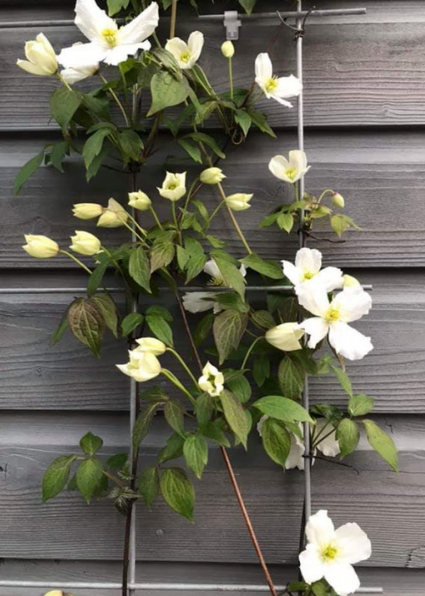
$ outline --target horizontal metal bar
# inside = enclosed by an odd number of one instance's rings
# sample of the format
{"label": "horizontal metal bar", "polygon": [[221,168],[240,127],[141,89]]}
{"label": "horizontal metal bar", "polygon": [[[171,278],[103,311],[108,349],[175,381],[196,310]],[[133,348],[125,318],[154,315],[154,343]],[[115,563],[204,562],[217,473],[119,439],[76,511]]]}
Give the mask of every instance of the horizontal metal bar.
{"label": "horizontal metal bar", "polygon": [[[238,19],[249,21],[254,20],[272,19],[277,17],[279,12],[280,17],[284,19],[288,18],[295,19],[301,19],[307,16],[309,17],[341,16],[362,15],[367,13],[367,8],[352,8],[350,9],[336,9],[304,11],[280,11],[260,13],[252,13],[251,15],[243,14],[238,14]],[[224,16],[223,14],[215,14],[213,15],[199,15],[198,19],[205,20],[211,20],[218,21],[223,20]]]}
{"label": "horizontal metal bar", "polygon": [[[350,9],[342,9],[314,10],[310,12],[306,11],[286,11],[280,12],[281,17],[294,19],[303,18],[308,15],[308,17],[340,16],[361,15],[367,12],[366,8],[354,8]],[[61,20],[25,21],[12,21],[0,23],[0,29],[22,28],[61,27],[72,26],[75,22],[71,19],[65,19]],[[269,12],[265,13],[256,13],[249,15],[239,13],[238,18],[243,20],[272,19],[277,17],[277,12]],[[220,21],[224,20],[224,14],[215,14],[213,15],[199,15],[199,19],[203,20]],[[163,17],[164,20],[170,17]]]}
{"label": "horizontal metal bar", "polygon": [[[60,288],[47,287],[43,288],[0,288],[0,295],[31,294],[79,294],[86,293],[87,288]],[[208,285],[206,286],[184,286],[178,288],[179,292],[222,292],[235,291],[229,287]],[[293,292],[294,288],[289,286],[246,286],[246,292]],[[109,293],[124,293],[124,288],[105,288]],[[368,284],[361,287],[369,291],[373,289],[372,285]],[[161,291],[172,291],[171,288],[165,287]]]}
{"label": "horizontal metal bar", "polygon": [[[128,585],[129,589],[138,590],[165,591],[191,591],[198,592],[207,591],[230,592],[269,592],[269,588],[267,585],[231,584],[198,584],[176,583],[136,583]],[[121,583],[105,582],[67,582],[63,583],[55,582],[17,581],[0,580],[0,587],[33,588],[43,588],[47,589],[51,588],[70,589],[97,589],[114,590],[123,588]],[[358,589],[355,593],[368,594],[383,594],[383,587],[364,587]],[[287,586],[275,586],[277,591],[283,591]]]}

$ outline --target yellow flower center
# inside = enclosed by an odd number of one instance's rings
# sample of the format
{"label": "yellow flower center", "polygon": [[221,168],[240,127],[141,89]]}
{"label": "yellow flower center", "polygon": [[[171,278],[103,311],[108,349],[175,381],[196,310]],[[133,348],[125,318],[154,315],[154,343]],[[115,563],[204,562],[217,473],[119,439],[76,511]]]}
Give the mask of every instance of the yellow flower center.
{"label": "yellow flower center", "polygon": [[271,94],[277,91],[278,86],[278,82],[276,77],[272,77],[265,83],[264,87],[266,92]]}
{"label": "yellow flower center", "polygon": [[180,55],[180,61],[186,63],[188,63],[189,62],[191,58],[191,54],[190,51],[186,51]]}
{"label": "yellow flower center", "polygon": [[330,306],[325,315],[324,318],[327,323],[329,323],[337,321],[340,319],[340,314],[339,309],[334,307]]}
{"label": "yellow flower center", "polygon": [[338,554],[338,550],[336,546],[330,544],[323,548],[323,549],[321,553],[322,558],[325,562],[329,562],[335,560]]}
{"label": "yellow flower center", "polygon": [[298,172],[296,168],[292,168],[284,170],[284,172],[286,175],[290,180],[294,180]]}
{"label": "yellow flower center", "polygon": [[171,190],[175,190],[177,188],[177,184],[173,183],[171,183],[168,185],[168,189]]}
{"label": "yellow flower center", "polygon": [[316,273],[307,271],[303,273],[303,280],[310,280],[316,275],[314,274]]}
{"label": "yellow flower center", "polygon": [[112,48],[116,46],[117,44],[117,30],[109,28],[107,28],[102,31],[102,36],[108,45]]}

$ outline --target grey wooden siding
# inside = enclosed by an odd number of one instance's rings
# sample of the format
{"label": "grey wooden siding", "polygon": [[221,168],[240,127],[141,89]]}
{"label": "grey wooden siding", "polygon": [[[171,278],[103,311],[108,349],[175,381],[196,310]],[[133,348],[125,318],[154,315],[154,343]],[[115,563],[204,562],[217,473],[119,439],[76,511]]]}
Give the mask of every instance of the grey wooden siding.
{"label": "grey wooden siding", "polygon": [[[368,6],[367,16],[311,21],[305,41],[307,152],[313,167],[308,177],[308,190],[335,186],[346,198],[348,212],[359,222],[363,231],[348,235],[345,244],[318,243],[328,261],[344,267],[373,286],[374,310],[359,327],[371,334],[376,348],[364,361],[349,366],[356,389],[367,391],[376,398],[376,421],[391,431],[400,451],[401,473],[394,476],[363,441],[359,452],[347,460],[348,468],[317,461],[313,471],[313,507],[327,507],[337,522],[356,520],[370,535],[375,551],[361,572],[364,584],[384,586],[386,596],[423,596],[425,579],[425,332],[425,288],[423,280],[425,261],[425,35],[425,8],[423,0],[327,0],[319,3],[325,7]],[[125,347],[107,342],[101,362],[89,358],[85,349],[68,337],[53,351],[48,340],[68,299],[59,293],[46,297],[18,293],[0,297],[0,444],[1,578],[44,580],[119,580],[123,522],[106,501],[87,507],[71,492],[43,506],[40,496],[40,479],[51,458],[71,451],[88,429],[105,438],[104,456],[126,447],[128,422],[128,383],[112,366],[125,357]],[[43,170],[34,175],[17,199],[12,192],[13,179],[20,166],[58,133],[50,122],[47,107],[49,82],[26,75],[13,65],[25,42],[40,31],[38,24],[22,26],[25,22],[72,18],[73,1],[0,0],[0,21],[15,22],[16,27],[0,31],[0,207],[0,285],[17,287],[74,287],[84,284],[80,274],[64,260],[33,261],[21,249],[24,232],[48,234],[64,244],[76,225],[69,216],[73,202],[106,200],[108,194],[124,201],[129,180],[124,176],[107,174],[86,186],[82,167],[73,161],[65,174]],[[197,523],[191,526],[158,503],[148,515],[140,506],[138,521],[139,579],[200,582],[229,581],[255,583],[263,581],[217,450],[213,450],[208,470],[197,491]],[[283,583],[294,576],[302,494],[302,473],[282,473],[264,457],[254,438],[249,457],[237,450],[230,453],[259,537],[276,579]],[[280,131],[276,140],[254,133],[241,151],[229,151],[226,166],[228,190],[255,191],[252,210],[239,215],[253,246],[266,257],[282,258],[294,255],[296,241],[273,231],[259,236],[256,223],[284,191],[266,168],[271,156],[295,147],[295,112],[284,111],[276,103],[265,103],[272,124]],[[249,82],[256,53],[263,51],[276,24],[271,22],[244,24],[237,47],[238,84]],[[294,70],[294,48],[290,33],[284,29],[272,53],[277,65],[283,59],[285,73]],[[207,50],[217,50],[223,39],[223,27],[189,20],[179,29],[182,34],[199,27],[207,33]],[[313,384],[313,399],[342,403],[343,397],[333,381],[323,378]],[[166,431],[160,415],[143,449],[142,462],[151,462]],[[149,191],[161,177],[169,138],[164,134],[164,146],[144,177],[143,188]],[[57,47],[76,37],[74,28],[54,26],[45,30]],[[219,83],[226,75],[216,52],[205,51],[203,61]],[[227,221],[217,219],[216,230],[226,231],[231,249],[238,246]],[[3,590],[0,596],[38,596],[37,590]],[[279,0],[260,1],[261,9],[282,8]],[[105,596],[97,592],[80,592],[78,596]],[[112,231],[110,238],[123,239],[122,231]],[[211,11],[223,9],[220,2]]]}

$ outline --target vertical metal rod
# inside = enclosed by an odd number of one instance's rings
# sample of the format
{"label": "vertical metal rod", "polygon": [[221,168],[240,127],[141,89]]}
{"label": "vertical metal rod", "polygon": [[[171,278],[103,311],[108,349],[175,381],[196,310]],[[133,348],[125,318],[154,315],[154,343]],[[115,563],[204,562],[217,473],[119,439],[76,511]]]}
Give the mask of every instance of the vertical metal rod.
{"label": "vertical metal rod", "polygon": [[[133,502],[131,512],[130,538],[129,545],[129,574],[128,576],[130,585],[134,585],[136,581],[136,504]],[[132,438],[132,434],[136,418],[137,402],[137,384],[135,380],[131,378],[130,397],[130,461],[132,461],[133,453]],[[132,306],[132,312],[137,312],[138,303],[134,298]],[[130,596],[135,596],[135,591],[132,587],[128,592]]]}
{"label": "vertical metal rod", "polygon": [[[304,422],[304,431],[305,459],[304,484],[304,489],[305,493],[304,498],[305,517],[306,523],[311,515],[311,473],[310,446],[310,427],[308,422]],[[303,19],[299,18],[296,22],[297,28],[299,32],[296,39],[296,50],[297,76],[301,83],[303,83],[303,36],[302,31],[303,23]],[[303,89],[298,98],[298,122],[297,126],[298,140],[298,146],[299,150],[304,151],[304,116]],[[305,375],[305,384],[303,394],[303,406],[308,412],[309,408],[309,394],[308,375]],[[300,248],[306,245],[306,238],[303,230],[304,210],[301,210],[300,233]],[[301,177],[299,184],[299,198],[301,201],[304,194],[304,177]],[[297,0],[297,8],[298,12],[302,12],[302,0]]]}

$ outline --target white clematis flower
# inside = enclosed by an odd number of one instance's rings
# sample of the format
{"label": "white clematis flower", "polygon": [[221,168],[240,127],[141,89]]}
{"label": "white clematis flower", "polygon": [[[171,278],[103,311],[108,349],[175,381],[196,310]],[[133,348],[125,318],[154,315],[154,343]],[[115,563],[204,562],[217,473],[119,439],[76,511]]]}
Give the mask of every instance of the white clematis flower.
{"label": "white clematis flower", "polygon": [[311,166],[307,166],[307,158],[305,152],[298,150],[293,150],[289,152],[289,160],[281,155],[274,156],[269,163],[269,170],[276,178],[292,184],[296,182],[307,173]]}
{"label": "white clematis flower", "polygon": [[57,72],[58,66],[57,60],[55,52],[48,39],[41,33],[37,35],[35,40],[26,42],[25,47],[25,53],[27,60],[18,59],[16,63],[22,69],[31,74],[42,76],[52,76]]}
{"label": "white clematis flower", "polygon": [[173,55],[179,66],[182,70],[191,69],[199,59],[204,45],[204,36],[200,31],[195,31],[190,34],[187,43],[177,37],[168,40],[164,48]]}
{"label": "white clematis flower", "polygon": [[207,392],[210,396],[215,397],[220,395],[224,388],[224,375],[214,366],[207,362],[203,369],[203,375],[199,378],[198,383],[201,390]]}
{"label": "white clematis flower", "polygon": [[158,4],[154,2],[134,19],[126,25],[119,27],[116,21],[108,16],[104,10],[100,9],[94,0],[77,0],[75,10],[76,14],[75,23],[84,35],[89,39],[89,43],[77,44],[62,50],[57,60],[66,68],[77,68],[84,67],[88,64],[95,64],[103,61],[111,65],[117,65],[127,60],[128,56],[132,56],[140,49],[147,50],[152,46],[147,39],[155,30],[159,22]]}
{"label": "white clematis flower", "polygon": [[162,187],[157,187],[159,194],[164,198],[168,199],[172,201],[176,201],[183,197],[186,193],[186,172],[180,173],[173,173],[167,172],[165,178],[163,182]]}
{"label": "white clematis flower", "polygon": [[257,84],[262,90],[268,99],[273,98],[281,104],[291,108],[292,104],[286,100],[290,98],[299,96],[302,90],[302,84],[299,79],[292,75],[285,77],[278,77],[273,75],[273,68],[271,60],[267,53],[262,53],[257,56],[255,63],[255,80]]}
{"label": "white clematis flower", "polygon": [[302,284],[296,288],[299,304],[315,316],[303,321],[300,325],[310,337],[308,347],[313,348],[329,334],[329,342],[338,354],[350,360],[360,360],[373,349],[372,340],[347,324],[357,320],[370,311],[372,304],[372,298],[361,288],[348,288],[339,293],[330,302],[326,287],[320,280]]}
{"label": "white clematis flower", "polygon": [[309,585],[324,578],[339,596],[347,596],[355,592],[360,586],[360,581],[352,565],[369,558],[372,552],[371,543],[366,534],[356,523],[348,523],[335,530],[333,523],[326,510],[320,510],[319,512],[311,516],[306,526],[307,548],[299,555],[300,567],[304,579]]}
{"label": "white clematis flower", "polygon": [[129,351],[129,362],[123,365],[116,365],[118,369],[126,375],[134,379],[138,382],[146,382],[158,376],[161,372],[161,365],[157,357],[151,352],[141,352],[136,348],[135,350]]}
{"label": "white clematis flower", "polygon": [[298,250],[296,255],[295,264],[285,260],[281,260],[284,275],[292,282],[296,289],[312,279],[317,279],[321,281],[327,291],[329,292],[343,286],[343,275],[341,269],[334,267],[327,267],[321,270],[322,264],[322,254],[316,249],[303,248]]}

